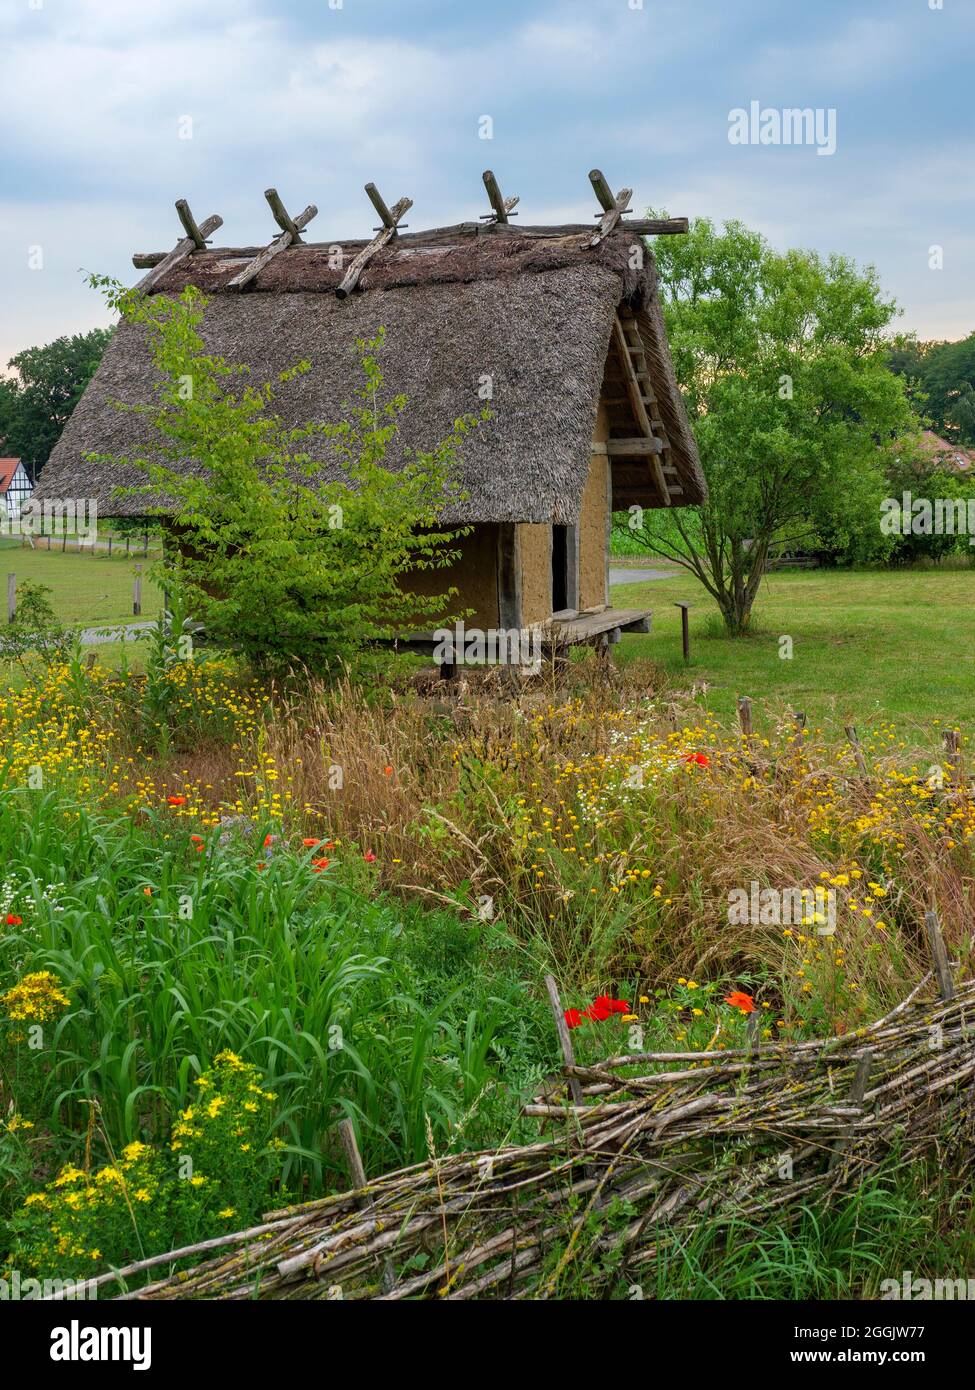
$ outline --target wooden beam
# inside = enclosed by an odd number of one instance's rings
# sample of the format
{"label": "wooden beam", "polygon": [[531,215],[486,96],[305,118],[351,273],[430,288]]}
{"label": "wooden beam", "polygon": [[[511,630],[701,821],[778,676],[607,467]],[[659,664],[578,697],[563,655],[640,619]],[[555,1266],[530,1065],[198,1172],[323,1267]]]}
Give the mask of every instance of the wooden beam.
{"label": "wooden beam", "polygon": [[227,283],[227,290],[241,290],[257,276],[275,257],[294,243],[294,237],[318,214],[315,205],[310,205],[295,218],[292,224],[295,229],[295,235],[289,230],[285,230]]}
{"label": "wooden beam", "polygon": [[292,244],[301,244],[302,240],[300,233],[301,229],[288,213],[276,189],[268,188],[264,194],[277,225],[284,231],[290,233],[292,240]]}
{"label": "wooden beam", "polygon": [[179,217],[187,236],[193,240],[197,251],[206,249],[206,241],[192,214],[188,202],[184,199],[178,199],[175,205]]}
{"label": "wooden beam", "polygon": [[[400,227],[397,239],[404,249],[459,246],[480,236],[512,236],[535,240],[561,239],[592,234],[592,228],[585,224],[568,224],[529,226],[517,226],[511,223],[499,223],[493,219],[482,223],[472,222],[414,232],[404,232]],[[633,219],[623,224],[626,231],[636,237],[686,234],[689,224],[686,218]],[[362,250],[369,242],[362,238],[345,238],[338,240],[306,243],[318,249],[329,249],[339,244],[346,252]],[[216,258],[236,258],[258,254],[260,247],[210,248],[208,254]],[[169,252],[140,252],[133,255],[133,265],[140,269],[150,268],[160,263]]]}
{"label": "wooden beam", "polygon": [[624,213],[628,211],[632,192],[631,188],[623,188],[614,197],[601,171],[594,169],[589,172],[589,179],[604,210],[599,227],[589,243],[591,248],[596,246],[616,227]]}
{"label": "wooden beam", "polygon": [[386,244],[398,235],[398,223],[412,205],[412,200],[404,196],[389,210],[374,185],[370,183],[365,186],[365,190],[383,221],[383,227],[353,260],[336,290],[336,295],[340,300],[348,297],[358,282],[365,267]]}
{"label": "wooden beam", "polygon": [[610,439],[606,443],[606,452],[611,457],[651,457],[662,453],[662,442],[651,435],[635,437]]}
{"label": "wooden beam", "polygon": [[[481,174],[493,212],[493,218],[494,222],[504,224],[508,223],[510,214],[519,201],[517,195],[504,199],[494,173],[490,170],[486,170]],[[492,214],[487,214],[486,217],[491,218]]]}
{"label": "wooden beam", "polygon": [[[134,288],[138,291],[146,293],[175,266],[193,254],[199,249],[193,236],[186,236],[168,253],[164,254],[154,267]],[[223,219],[215,214],[207,218],[197,229],[203,241],[223,224]]]}

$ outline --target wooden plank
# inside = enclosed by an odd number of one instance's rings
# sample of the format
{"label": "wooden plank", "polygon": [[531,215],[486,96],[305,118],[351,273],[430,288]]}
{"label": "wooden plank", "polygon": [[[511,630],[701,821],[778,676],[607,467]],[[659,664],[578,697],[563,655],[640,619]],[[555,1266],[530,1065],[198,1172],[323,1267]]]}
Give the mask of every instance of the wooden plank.
{"label": "wooden plank", "polygon": [[[606,443],[606,450],[610,457],[651,457],[662,453],[662,442],[651,434],[647,435],[648,436],[625,438],[610,438]],[[662,491],[666,491],[666,486],[664,482]]]}
{"label": "wooden plank", "polygon": [[[228,282],[226,288],[230,290],[241,290],[249,283],[279,254],[294,244],[294,237],[290,231],[284,231]],[[294,227],[299,233],[317,214],[317,207],[310,205],[294,219]]]}
{"label": "wooden plank", "polygon": [[397,223],[412,205],[412,200],[407,197],[402,198],[389,210],[372,184],[366,184],[366,190],[377,209],[382,208],[380,214],[384,221],[384,227],[359,253],[352,262],[336,291],[336,298],[342,299],[347,298],[358,282],[364,269],[379,251],[398,234]]}
{"label": "wooden plank", "polygon": [[385,229],[395,228],[398,218],[394,217],[393,212],[385,203],[374,183],[370,182],[365,185],[365,191],[376,210]]}
{"label": "wooden plank", "polygon": [[[141,281],[134,287],[138,292],[146,293],[173,268],[198,250],[197,245],[192,237],[188,236],[179,242],[170,252],[165,254]],[[197,229],[204,240],[223,225],[223,219],[215,214],[207,218]]]}

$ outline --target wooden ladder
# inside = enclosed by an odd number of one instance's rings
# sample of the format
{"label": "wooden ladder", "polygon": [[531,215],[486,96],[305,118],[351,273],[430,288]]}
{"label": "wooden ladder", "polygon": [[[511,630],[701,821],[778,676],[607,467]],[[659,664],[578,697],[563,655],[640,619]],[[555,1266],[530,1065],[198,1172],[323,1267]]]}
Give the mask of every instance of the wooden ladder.
{"label": "wooden ladder", "polygon": [[645,418],[647,430],[662,444],[661,454],[653,457],[660,471],[656,481],[668,506],[673,498],[683,494],[678,471],[672,462],[671,447],[665,426],[662,420],[648,369],[644,344],[635,316],[619,315],[617,341],[625,373],[635,385],[637,400],[633,399],[633,385],[630,389],[630,399],[642,424]]}

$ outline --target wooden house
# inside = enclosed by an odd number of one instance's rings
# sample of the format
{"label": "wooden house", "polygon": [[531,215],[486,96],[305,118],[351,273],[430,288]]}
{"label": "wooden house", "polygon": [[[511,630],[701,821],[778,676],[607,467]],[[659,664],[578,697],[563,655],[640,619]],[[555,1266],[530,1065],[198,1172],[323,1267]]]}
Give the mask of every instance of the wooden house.
{"label": "wooden house", "polygon": [[32,496],[33,486],[21,460],[17,458],[0,458],[0,505],[4,505],[7,525],[20,521],[23,506]]}
{"label": "wooden house", "polygon": [[[612,511],[699,504],[707,494],[696,447],[672,368],[648,236],[686,231],[686,220],[624,220],[629,189],[614,197],[596,170],[590,176],[603,209],[592,226],[515,226],[512,199],[502,199],[492,174],[483,176],[493,210],[482,220],[421,232],[400,229],[408,198],[389,209],[371,184],[366,187],[382,223],[371,240],[306,242],[303,233],[315,207],[291,219],[273,189],[266,194],[280,232],[266,248],[210,249],[205,238],[221,221],[213,216],[198,228],[185,202],[177,205],[186,235],[171,252],[136,256],[135,265],[150,269],[141,286],[148,293],[177,293],[191,283],[209,295],[202,332],[209,349],[250,367],[255,383],[275,379],[282,369],[308,358],[312,370],[278,390],[275,407],[288,423],[339,419],[361,377],[359,340],[386,329],[381,361],[386,390],[408,397],[398,437],[386,460],[391,467],[411,448],[429,448],[450,432],[454,419],[488,404],[492,417],[463,440],[461,484],[466,496],[444,519],[473,526],[454,568],[425,576],[436,592],[455,584],[469,624],[486,629],[521,629],[558,619],[565,641],[646,628],[649,614],[610,608],[609,537]],[[102,516],[138,513],[140,499],[113,496],[113,486],[128,481],[116,469],[86,465],[84,451],[131,452],[138,444],[139,416],[113,409],[112,400],[149,400],[154,373],[140,330],[122,324],[44,471],[41,494],[93,496]]]}

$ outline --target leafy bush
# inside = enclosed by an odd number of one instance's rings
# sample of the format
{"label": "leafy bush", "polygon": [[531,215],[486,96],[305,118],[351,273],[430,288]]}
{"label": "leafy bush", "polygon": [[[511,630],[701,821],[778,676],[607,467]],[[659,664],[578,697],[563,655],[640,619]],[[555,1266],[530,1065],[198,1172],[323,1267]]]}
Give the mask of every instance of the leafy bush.
{"label": "leafy bush", "polygon": [[[149,426],[151,440],[143,453],[122,457],[90,455],[90,460],[135,466],[148,480],[128,493],[172,500],[170,524],[180,544],[167,552],[164,584],[185,595],[187,608],[202,619],[211,638],[263,669],[329,668],[370,642],[447,619],[455,590],[424,596],[410,590],[410,575],[448,567],[458,556],[453,541],[464,532],[442,527],[444,507],[460,495],[452,478],[462,438],[476,423],[474,416],[458,418],[450,435],[428,451],[419,451],[393,470],[383,464],[407,401],[400,395],[382,403],[381,331],[373,341],[357,340],[364,376],[347,420],[287,428],[273,409],[276,385],[241,382],[249,369],[205,352],[199,331],[208,301],[192,286],[175,299],[121,292],[109,282],[109,296],[128,323],[144,328],[160,380],[154,405],[117,405]],[[311,370],[304,360],[280,375],[277,385],[287,384]],[[202,466],[188,473],[181,465],[188,457]]]}

